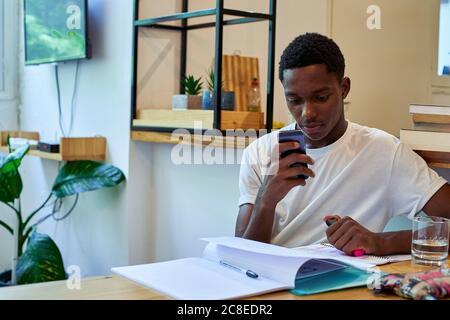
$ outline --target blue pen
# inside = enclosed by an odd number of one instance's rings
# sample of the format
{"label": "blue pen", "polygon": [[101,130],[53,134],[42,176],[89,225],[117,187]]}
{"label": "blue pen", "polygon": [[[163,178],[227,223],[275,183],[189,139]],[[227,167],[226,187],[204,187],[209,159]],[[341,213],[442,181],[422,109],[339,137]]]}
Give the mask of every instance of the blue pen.
{"label": "blue pen", "polygon": [[222,265],[230,268],[245,274],[249,277],[254,279],[258,278],[258,274],[251,270],[246,270],[241,268],[226,261],[222,260],[221,260],[218,262]]}

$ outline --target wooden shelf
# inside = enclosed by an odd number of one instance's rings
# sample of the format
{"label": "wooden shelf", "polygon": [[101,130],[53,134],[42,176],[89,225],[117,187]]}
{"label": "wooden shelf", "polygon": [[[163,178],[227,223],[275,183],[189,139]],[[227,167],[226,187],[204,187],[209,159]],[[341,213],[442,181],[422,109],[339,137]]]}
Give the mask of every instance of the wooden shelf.
{"label": "wooden shelf", "polygon": [[131,139],[135,141],[149,142],[171,144],[181,144],[206,147],[207,146],[212,146],[222,148],[227,148],[244,149],[257,138],[245,137],[232,137],[212,136],[190,135],[173,135],[170,133],[164,133],[144,131],[131,131]]}
{"label": "wooden shelf", "polygon": [[[49,153],[43,152],[36,150],[29,150],[28,154],[27,155],[38,157],[50,160],[61,161],[62,161],[62,157],[61,154],[57,153]],[[7,154],[8,152],[8,147],[6,146],[0,146],[0,152],[3,153]]]}
{"label": "wooden shelf", "polygon": [[61,143],[60,147],[61,155],[63,161],[90,160],[104,161],[106,157],[106,137],[81,137],[79,138],[61,138]]}
{"label": "wooden shelf", "polygon": [[[60,153],[51,153],[34,150],[29,150],[28,155],[50,160],[59,161],[91,160],[100,161],[104,161],[106,154],[106,138],[102,137],[72,137],[68,138],[61,138],[60,143]],[[39,133],[35,132],[22,132],[17,131],[9,133],[10,137],[19,137],[36,140],[39,140]],[[1,132],[0,148],[0,152],[4,153],[8,153],[8,148],[6,145],[6,139],[8,132]]]}
{"label": "wooden shelf", "polygon": [[[181,110],[159,109],[142,109],[138,111],[138,118],[133,121],[134,126],[161,127],[194,128],[194,122],[200,122],[203,129],[213,129],[213,123],[214,111],[210,110]],[[264,128],[264,113],[258,112],[230,111],[222,111],[222,115],[221,126],[222,130],[231,129],[241,129],[245,130],[250,129],[260,129]]]}

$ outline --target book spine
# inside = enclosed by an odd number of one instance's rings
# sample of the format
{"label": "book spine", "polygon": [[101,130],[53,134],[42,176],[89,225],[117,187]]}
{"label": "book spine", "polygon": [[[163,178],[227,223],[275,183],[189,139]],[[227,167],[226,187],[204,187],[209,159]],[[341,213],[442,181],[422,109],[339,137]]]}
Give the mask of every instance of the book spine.
{"label": "book spine", "polygon": [[450,107],[446,106],[435,106],[415,105],[410,105],[409,110],[410,114],[419,114],[440,115],[449,115],[450,117]]}
{"label": "book spine", "polygon": [[443,124],[450,124],[450,115],[439,115],[435,114],[431,115],[432,114],[413,114],[413,122],[416,123],[422,123]]}

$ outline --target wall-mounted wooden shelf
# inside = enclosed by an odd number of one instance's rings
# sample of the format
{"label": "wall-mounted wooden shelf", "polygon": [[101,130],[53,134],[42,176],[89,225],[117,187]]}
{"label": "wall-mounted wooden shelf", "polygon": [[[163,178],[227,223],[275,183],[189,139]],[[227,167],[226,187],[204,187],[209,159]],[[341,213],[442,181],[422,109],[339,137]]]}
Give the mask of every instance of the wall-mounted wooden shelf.
{"label": "wall-mounted wooden shelf", "polygon": [[[69,137],[60,139],[60,153],[49,153],[36,150],[29,150],[28,155],[50,160],[59,161],[91,160],[104,161],[106,154],[106,137]],[[7,137],[9,133],[10,137],[18,137],[28,139],[39,140],[40,138],[39,133],[33,132],[11,131],[12,132],[1,132],[0,152],[4,153],[8,153],[8,148],[6,144]]]}
{"label": "wall-mounted wooden shelf", "polygon": [[[133,126],[138,127],[144,127],[148,126],[153,127],[162,127],[195,128],[194,122],[201,123],[202,129],[213,129],[214,111],[210,110],[181,110],[159,109],[142,109],[138,111],[138,118],[133,121]],[[241,129],[245,130],[250,129],[260,129],[264,128],[264,113],[258,112],[232,111],[222,111],[221,124],[222,130],[233,129]]]}
{"label": "wall-mounted wooden shelf", "polygon": [[[62,157],[60,153],[51,153],[43,152],[36,150],[29,150],[28,154],[27,155],[38,157],[45,159],[57,161],[62,161]],[[8,147],[6,146],[0,146],[0,152],[6,154],[8,153]]]}
{"label": "wall-mounted wooden shelf", "polygon": [[174,135],[170,133],[166,133],[143,131],[131,131],[131,139],[134,141],[148,142],[170,144],[180,144],[197,146],[201,147],[212,146],[220,148],[227,148],[244,149],[253,141],[257,138],[247,137],[231,137],[213,136],[191,135]]}

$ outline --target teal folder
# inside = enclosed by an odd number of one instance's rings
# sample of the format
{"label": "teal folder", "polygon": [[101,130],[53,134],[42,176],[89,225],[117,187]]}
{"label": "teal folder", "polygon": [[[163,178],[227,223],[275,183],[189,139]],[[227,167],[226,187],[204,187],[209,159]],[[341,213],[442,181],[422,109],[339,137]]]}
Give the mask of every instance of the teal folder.
{"label": "teal folder", "polygon": [[347,266],[339,269],[316,275],[296,279],[295,288],[291,290],[291,293],[298,295],[307,295],[353,287],[366,286],[369,278],[373,273]]}

